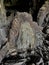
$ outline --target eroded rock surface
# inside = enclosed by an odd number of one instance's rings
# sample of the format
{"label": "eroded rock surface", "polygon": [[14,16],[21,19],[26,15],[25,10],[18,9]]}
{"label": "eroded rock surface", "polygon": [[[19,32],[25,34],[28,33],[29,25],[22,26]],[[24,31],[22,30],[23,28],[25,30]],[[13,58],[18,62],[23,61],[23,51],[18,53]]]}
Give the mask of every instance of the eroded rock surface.
{"label": "eroded rock surface", "polygon": [[[10,36],[9,41],[10,41],[9,45],[10,49],[12,47],[13,49],[13,45],[14,47],[16,43],[16,46],[17,50],[24,50],[28,48],[30,44],[32,49],[33,48],[35,44],[36,38],[34,37],[38,37],[38,35],[40,39],[41,30],[39,26],[38,28],[38,25],[34,22],[32,20],[32,16],[30,14],[23,12],[25,13],[19,13],[19,11],[15,17],[14,21],[13,21],[11,30],[10,31]],[[37,32],[37,36],[36,34]],[[39,32],[39,35],[38,34]],[[39,39],[39,41],[40,41],[40,40]],[[10,46],[10,44],[11,44],[11,45]]]}
{"label": "eroded rock surface", "polygon": [[[9,36],[7,36],[8,40],[5,46],[7,46],[6,49],[6,51],[4,57],[7,56],[8,58],[8,55],[14,56],[18,54],[19,52],[18,59],[20,57],[25,58],[28,54],[27,53],[29,52],[27,52],[29,48],[30,51],[34,49],[34,47],[35,47],[40,44],[42,44],[39,42],[42,42],[42,37],[43,39],[42,34],[42,30],[41,32],[42,28],[37,25],[37,23],[36,23],[32,20],[32,16],[29,14],[25,12],[17,12],[17,13],[14,20],[12,22],[11,28],[9,30]],[[5,65],[9,64],[10,63],[6,63],[5,61]],[[17,63],[16,59],[15,57],[15,60]],[[1,51],[2,51],[2,50],[1,49]],[[3,58],[2,57],[2,59],[3,59]],[[11,63],[12,63],[12,62],[11,61]]]}

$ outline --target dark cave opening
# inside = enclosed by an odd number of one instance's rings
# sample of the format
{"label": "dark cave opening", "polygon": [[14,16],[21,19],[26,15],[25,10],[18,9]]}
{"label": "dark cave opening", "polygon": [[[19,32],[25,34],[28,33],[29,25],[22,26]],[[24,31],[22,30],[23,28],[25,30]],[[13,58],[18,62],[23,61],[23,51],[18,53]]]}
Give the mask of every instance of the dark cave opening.
{"label": "dark cave opening", "polygon": [[[7,16],[11,15],[10,14],[10,11],[13,10],[14,10],[15,13],[17,11],[22,12],[28,12],[28,14],[31,7],[32,12],[31,10],[32,17],[33,15],[33,20],[36,21],[37,21],[37,18],[38,12],[42,5],[44,4],[45,0],[18,0],[15,5],[10,4],[13,6],[5,6],[5,7],[7,11]],[[11,1],[10,0],[10,2],[11,2]]]}

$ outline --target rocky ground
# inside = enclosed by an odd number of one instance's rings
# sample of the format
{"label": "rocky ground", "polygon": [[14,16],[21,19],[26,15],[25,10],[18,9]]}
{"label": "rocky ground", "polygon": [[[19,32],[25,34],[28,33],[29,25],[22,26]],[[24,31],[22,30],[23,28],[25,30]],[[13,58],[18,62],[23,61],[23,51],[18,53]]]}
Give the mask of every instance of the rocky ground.
{"label": "rocky ground", "polygon": [[[3,4],[0,3],[1,4],[0,7],[0,65],[49,65],[49,8],[48,10],[49,2],[47,5],[47,1],[45,5],[42,6],[45,8],[41,8],[39,11],[38,18],[37,16],[38,20],[37,19],[38,23],[34,21],[33,22],[33,18],[31,14],[26,12],[21,12],[15,11],[17,12],[13,11],[11,12],[9,16],[6,16],[6,12],[4,7]],[[45,23],[44,27],[43,25],[42,27],[43,23]]]}

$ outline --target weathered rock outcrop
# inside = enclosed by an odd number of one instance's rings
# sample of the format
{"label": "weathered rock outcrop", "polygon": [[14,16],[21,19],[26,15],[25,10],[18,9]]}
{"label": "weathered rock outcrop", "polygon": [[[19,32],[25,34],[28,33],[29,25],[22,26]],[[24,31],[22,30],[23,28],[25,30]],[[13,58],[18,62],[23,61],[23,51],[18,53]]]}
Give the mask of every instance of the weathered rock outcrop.
{"label": "weathered rock outcrop", "polygon": [[[29,14],[25,12],[17,12],[14,20],[13,20],[11,25],[9,23],[10,29],[7,32],[9,31],[7,38],[8,40],[7,41],[6,44],[3,46],[3,48],[1,49],[2,52],[4,52],[5,54],[2,53],[0,51],[1,55],[3,54],[3,57],[2,56],[0,56],[2,58],[0,59],[2,61],[2,59],[7,56],[8,57],[8,55],[14,56],[17,55],[18,53],[20,53],[21,58],[23,56],[23,57],[26,57],[26,55],[27,53],[26,52],[27,52],[27,50],[30,48],[30,49],[34,49],[34,47],[36,47],[36,45],[38,45],[42,43],[42,31],[41,30],[42,28],[39,27],[36,22],[36,23],[32,20],[32,16]],[[6,48],[5,53],[4,50],[2,50],[4,48],[4,46],[7,46],[5,47]],[[5,28],[7,29],[6,25],[5,25]],[[4,30],[6,32],[5,29]],[[4,36],[4,34],[2,34]],[[5,33],[5,34],[7,34]],[[25,52],[23,53],[23,52]],[[8,26],[8,25],[7,25]],[[4,28],[4,27],[3,27]],[[9,27],[8,27],[9,28]]]}

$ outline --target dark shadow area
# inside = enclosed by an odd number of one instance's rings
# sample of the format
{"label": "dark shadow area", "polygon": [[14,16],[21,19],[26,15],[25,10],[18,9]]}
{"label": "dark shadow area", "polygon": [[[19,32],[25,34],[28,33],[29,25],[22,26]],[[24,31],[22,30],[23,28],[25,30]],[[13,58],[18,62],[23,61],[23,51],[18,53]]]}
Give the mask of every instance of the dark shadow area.
{"label": "dark shadow area", "polygon": [[[16,11],[23,12],[29,12],[29,11],[31,7],[32,12],[31,10],[32,17],[33,15],[33,20],[36,21],[37,21],[37,15],[39,10],[43,4],[44,4],[45,0],[17,0],[15,4],[14,3],[13,5],[11,0],[10,1],[10,5],[6,5],[5,7],[8,12],[7,13],[7,17],[9,15],[9,11],[14,10],[15,10],[16,13]],[[6,4],[7,2],[8,4],[9,0],[7,0]]]}

